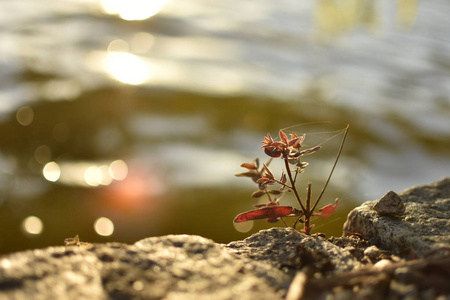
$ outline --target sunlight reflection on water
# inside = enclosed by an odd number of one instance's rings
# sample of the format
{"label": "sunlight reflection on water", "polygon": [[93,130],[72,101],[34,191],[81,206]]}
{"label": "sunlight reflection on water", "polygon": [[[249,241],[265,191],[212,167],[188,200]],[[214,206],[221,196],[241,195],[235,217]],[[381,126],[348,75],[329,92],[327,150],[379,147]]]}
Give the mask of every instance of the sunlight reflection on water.
{"label": "sunlight reflection on water", "polygon": [[162,9],[164,5],[171,0],[150,0],[152,1],[144,0],[102,0],[102,6],[106,13],[111,14],[115,14],[119,15],[123,19],[128,21],[139,20],[143,20],[147,19],[156,14]]}

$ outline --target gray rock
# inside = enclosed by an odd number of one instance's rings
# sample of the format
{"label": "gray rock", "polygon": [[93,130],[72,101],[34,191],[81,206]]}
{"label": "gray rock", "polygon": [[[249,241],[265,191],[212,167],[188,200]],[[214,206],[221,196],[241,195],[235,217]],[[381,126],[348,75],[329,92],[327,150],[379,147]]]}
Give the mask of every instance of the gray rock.
{"label": "gray rock", "polygon": [[378,214],[383,215],[399,216],[405,213],[405,205],[403,201],[400,196],[398,196],[395,192],[391,191],[387,192],[381,199],[377,201],[373,208]]}
{"label": "gray rock", "polygon": [[348,271],[360,267],[361,265],[350,252],[331,243],[324,238],[319,236],[307,236],[291,228],[272,228],[267,230],[263,230],[243,240],[229,243],[226,247],[235,253],[254,260],[267,262],[277,268],[284,268],[294,270],[299,270],[306,266],[313,266],[316,272],[337,272]]}
{"label": "gray rock", "polygon": [[289,285],[290,277],[285,273],[267,264],[249,259],[232,253],[222,246],[202,237],[183,235],[172,235],[161,237],[147,238],[132,245],[118,244],[96,244],[86,247],[72,246],[51,247],[46,249],[21,252],[0,258],[0,299],[163,299],[210,299],[213,294],[215,299],[281,299]]}
{"label": "gray rock", "polygon": [[422,256],[433,250],[441,248],[450,247],[450,178],[446,178],[432,184],[414,187],[398,193],[405,207],[405,211],[403,215],[380,214],[373,208],[380,202],[376,201],[369,201],[351,211],[344,226],[344,235],[351,233],[356,233],[360,234],[371,243],[389,251],[405,255],[418,256]]}
{"label": "gray rock", "polygon": [[0,299],[163,299],[255,299],[281,299],[285,296],[295,272],[306,267],[311,267],[319,274],[327,274],[351,270],[360,266],[359,262],[348,252],[320,237],[306,236],[291,228],[273,228],[259,232],[244,240],[223,245],[198,236],[180,235],[147,238],[130,245],[117,243],[101,244],[90,244],[77,241],[67,246],[51,247],[44,249],[21,252],[0,258]]}

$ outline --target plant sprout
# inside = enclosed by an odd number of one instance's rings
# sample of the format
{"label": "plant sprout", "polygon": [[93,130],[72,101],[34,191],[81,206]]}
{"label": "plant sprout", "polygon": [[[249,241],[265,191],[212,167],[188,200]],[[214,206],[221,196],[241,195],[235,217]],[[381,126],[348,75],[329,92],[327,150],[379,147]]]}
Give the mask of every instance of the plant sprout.
{"label": "plant sprout", "polygon": [[[262,149],[270,158],[268,162],[260,166],[259,159],[255,159],[252,163],[244,163],[240,165],[248,171],[241,173],[235,175],[239,177],[248,177],[258,184],[258,190],[252,193],[253,198],[267,197],[268,203],[255,205],[256,209],[239,214],[234,221],[236,223],[260,219],[266,219],[271,223],[281,220],[287,227],[288,225],[283,217],[297,217],[292,227],[296,228],[298,223],[302,223],[304,228],[300,230],[309,236],[314,226],[311,222],[311,217],[328,217],[332,215],[338,206],[338,198],[335,199],[335,203],[327,205],[315,211],[323,195],[332,175],[343,148],[349,125],[345,128],[341,143],[335,161],[325,184],[316,200],[312,202],[312,197],[311,182],[307,186],[307,192],[305,202],[301,199],[296,186],[296,182],[299,174],[303,173],[308,164],[302,160],[304,156],[313,154],[321,149],[320,145],[303,150],[302,146],[307,134],[299,136],[295,133],[291,133],[289,136],[282,130],[279,131],[279,140],[275,141],[269,133],[264,137]],[[300,209],[289,206],[283,206],[279,204],[280,200],[287,191],[292,191],[299,204]],[[284,163],[280,178],[276,178],[269,168],[271,161],[277,158],[282,159]],[[277,188],[268,188],[276,184]]]}

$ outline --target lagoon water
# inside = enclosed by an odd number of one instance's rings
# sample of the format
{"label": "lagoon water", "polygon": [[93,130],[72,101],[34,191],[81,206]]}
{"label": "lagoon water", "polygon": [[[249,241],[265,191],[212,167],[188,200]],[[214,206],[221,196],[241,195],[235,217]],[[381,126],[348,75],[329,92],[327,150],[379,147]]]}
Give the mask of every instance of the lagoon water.
{"label": "lagoon water", "polygon": [[[322,150],[306,159],[310,164],[298,183],[303,186],[310,180],[317,195],[333,163],[345,125],[350,123],[350,131],[341,157],[322,204],[333,203],[336,196],[341,200],[336,218],[318,221],[317,230],[332,235],[340,234],[346,213],[361,202],[379,198],[389,190],[400,191],[413,185],[430,183],[450,174],[450,34],[449,3],[443,0],[427,1],[300,1],[236,1],[170,0],[153,1],[73,0],[61,1],[3,0],[0,5],[0,253],[63,243],[64,239],[78,234],[82,240],[93,242],[117,241],[130,243],[147,236],[177,233],[197,234],[222,242],[242,238],[259,229],[274,225],[261,221],[236,230],[231,223],[235,215],[251,208],[255,201],[249,197],[255,188],[250,181],[232,176],[241,171],[240,164],[265,155],[259,148],[266,132],[276,136],[280,128],[307,134],[305,147],[322,143]],[[288,194],[285,204],[295,204]],[[274,170],[282,166],[273,162]]]}

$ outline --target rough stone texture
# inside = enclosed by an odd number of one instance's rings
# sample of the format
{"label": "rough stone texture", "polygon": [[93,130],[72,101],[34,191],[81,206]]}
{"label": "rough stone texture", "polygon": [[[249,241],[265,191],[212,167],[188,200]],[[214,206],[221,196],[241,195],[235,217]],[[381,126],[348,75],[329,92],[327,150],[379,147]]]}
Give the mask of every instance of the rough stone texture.
{"label": "rough stone texture", "polygon": [[238,256],[210,240],[198,236],[178,235],[172,235],[161,237],[149,238],[139,241],[133,245],[117,244],[97,244],[87,247],[70,246],[52,247],[46,249],[22,252],[0,258],[0,299],[157,299],[211,299],[211,294],[216,299],[281,299],[289,285],[290,277],[285,273],[269,265]]}
{"label": "rough stone texture", "polygon": [[450,247],[450,178],[446,178],[432,184],[414,187],[398,193],[405,205],[405,213],[400,216],[380,215],[373,208],[379,201],[369,201],[351,211],[344,226],[344,234],[352,233],[356,233],[360,234],[371,243],[384,249],[404,255],[417,256],[422,256],[433,250],[441,248]]}
{"label": "rough stone texture", "polygon": [[317,271],[324,272],[339,272],[352,270],[361,266],[360,262],[346,249],[341,248],[333,244],[322,237],[318,236],[307,236],[291,228],[273,228],[268,230],[264,230],[243,240],[229,243],[226,247],[241,256],[247,257],[257,261],[263,261],[273,265],[275,267],[295,270],[300,269],[307,264],[313,265]]}
{"label": "rough stone texture", "polygon": [[399,216],[405,213],[405,205],[403,201],[400,196],[398,196],[395,192],[391,191],[387,192],[382,198],[380,198],[377,202],[373,207],[373,208],[378,214],[383,215]]}

